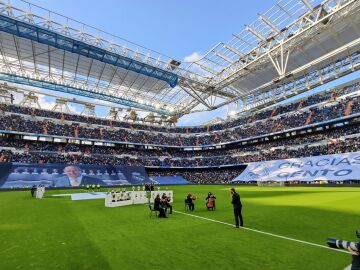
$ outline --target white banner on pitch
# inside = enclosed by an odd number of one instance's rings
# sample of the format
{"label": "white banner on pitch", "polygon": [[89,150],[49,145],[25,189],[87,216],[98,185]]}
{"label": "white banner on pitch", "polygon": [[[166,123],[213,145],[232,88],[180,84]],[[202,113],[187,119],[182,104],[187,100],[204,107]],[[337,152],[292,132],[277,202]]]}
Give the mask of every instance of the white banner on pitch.
{"label": "white banner on pitch", "polygon": [[352,152],[354,153],[349,153],[328,155],[280,160],[276,160],[250,163],[244,171],[232,181],[296,181],[333,180],[337,181],[352,180],[360,180],[360,152]]}

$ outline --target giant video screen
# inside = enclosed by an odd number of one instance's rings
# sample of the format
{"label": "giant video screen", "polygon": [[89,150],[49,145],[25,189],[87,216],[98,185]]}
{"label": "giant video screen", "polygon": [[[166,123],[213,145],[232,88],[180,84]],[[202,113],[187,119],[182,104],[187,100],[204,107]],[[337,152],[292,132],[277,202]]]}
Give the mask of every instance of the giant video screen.
{"label": "giant video screen", "polygon": [[41,184],[47,187],[77,187],[96,184],[95,185],[107,186],[118,185],[137,185],[149,182],[148,176],[144,167],[140,166],[123,166],[101,165],[84,165],[48,164],[35,164],[13,163],[0,163],[0,188],[12,188],[27,187]]}

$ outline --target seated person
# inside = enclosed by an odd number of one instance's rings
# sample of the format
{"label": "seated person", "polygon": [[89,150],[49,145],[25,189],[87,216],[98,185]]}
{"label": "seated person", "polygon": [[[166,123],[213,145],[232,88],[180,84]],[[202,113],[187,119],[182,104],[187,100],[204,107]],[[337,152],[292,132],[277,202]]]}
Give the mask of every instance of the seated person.
{"label": "seated person", "polygon": [[194,205],[193,201],[197,198],[194,196],[190,193],[189,193],[186,198],[186,200],[185,200],[187,205],[189,206],[189,210],[192,211],[194,211]]}
{"label": "seated person", "polygon": [[212,194],[214,193],[209,192],[208,195],[205,200],[207,201],[206,204],[207,209],[210,210],[210,209],[213,210],[215,209],[215,201],[216,197]]}
{"label": "seated person", "polygon": [[165,212],[169,207],[170,211],[169,214],[172,214],[172,205],[170,203],[171,198],[169,197],[164,193],[163,194],[161,199],[161,203],[163,207],[164,209],[165,207]]}
{"label": "seated person", "polygon": [[159,211],[159,213],[158,217],[161,218],[166,218],[166,213],[164,208],[162,207],[161,202],[160,195],[158,194],[155,199],[154,202],[154,210]]}

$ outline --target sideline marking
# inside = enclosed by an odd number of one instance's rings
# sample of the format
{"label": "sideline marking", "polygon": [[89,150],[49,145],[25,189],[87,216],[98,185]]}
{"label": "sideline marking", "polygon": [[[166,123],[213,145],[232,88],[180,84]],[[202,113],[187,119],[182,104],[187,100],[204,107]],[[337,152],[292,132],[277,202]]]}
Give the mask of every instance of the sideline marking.
{"label": "sideline marking", "polygon": [[11,250],[15,248],[19,248],[18,247],[17,245],[10,247],[6,249],[0,251],[0,255],[2,253],[6,253]]}
{"label": "sideline marking", "polygon": [[[342,252],[343,253],[350,254],[350,252],[340,249],[334,249],[327,246],[322,245],[314,243],[296,239],[283,236],[254,229],[246,227],[240,227],[240,229],[251,231],[271,236],[288,240],[305,244],[323,248],[326,249],[334,251]],[[233,227],[236,225],[216,220],[204,217],[186,213],[174,210],[172,211],[174,212],[185,215],[190,216],[209,221],[226,225]]]}

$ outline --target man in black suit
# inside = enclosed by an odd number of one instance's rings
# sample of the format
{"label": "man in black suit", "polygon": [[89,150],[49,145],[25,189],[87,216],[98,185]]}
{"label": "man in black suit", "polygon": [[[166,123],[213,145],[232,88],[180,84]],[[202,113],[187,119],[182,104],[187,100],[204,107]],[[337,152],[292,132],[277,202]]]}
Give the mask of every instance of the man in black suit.
{"label": "man in black suit", "polygon": [[232,199],[231,203],[233,204],[234,212],[236,227],[237,228],[239,228],[239,218],[240,220],[240,226],[243,227],[243,219],[241,211],[242,211],[242,204],[240,199],[240,195],[236,192],[234,188],[231,188]]}

